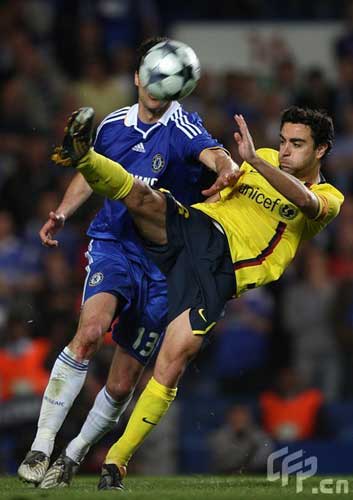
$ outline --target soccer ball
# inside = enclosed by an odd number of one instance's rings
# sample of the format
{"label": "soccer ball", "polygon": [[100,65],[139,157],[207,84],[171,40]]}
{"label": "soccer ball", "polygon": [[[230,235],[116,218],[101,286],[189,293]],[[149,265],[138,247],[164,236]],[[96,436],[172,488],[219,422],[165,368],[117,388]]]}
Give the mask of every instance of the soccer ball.
{"label": "soccer ball", "polygon": [[151,96],[159,100],[171,100],[180,99],[190,94],[194,89],[200,77],[200,63],[193,49],[187,45],[181,42],[173,40],[166,40],[155,45],[146,53],[139,70],[139,78],[142,85]]}

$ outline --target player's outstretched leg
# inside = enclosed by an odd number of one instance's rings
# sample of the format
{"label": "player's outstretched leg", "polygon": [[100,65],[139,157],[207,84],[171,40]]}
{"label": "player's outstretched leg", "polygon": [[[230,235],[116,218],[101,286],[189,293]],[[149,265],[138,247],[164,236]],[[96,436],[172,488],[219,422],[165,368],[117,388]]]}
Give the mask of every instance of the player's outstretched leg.
{"label": "player's outstretched leg", "polygon": [[93,137],[94,112],[93,108],[84,107],[73,112],[68,121],[64,131],[64,135],[62,145],[55,148],[51,158],[53,162],[60,166],[67,167],[73,167],[81,172],[94,191],[112,199],[120,199],[126,196],[133,186],[133,177],[119,164],[94,152],[91,148]]}
{"label": "player's outstretched leg", "polygon": [[92,108],[81,108],[70,117],[65,133],[62,146],[56,148],[51,158],[57,165],[74,167],[83,175],[93,191],[114,200],[121,200],[127,207],[143,237],[157,244],[166,244],[166,239],[165,221],[166,203],[165,197],[161,192],[154,190],[125,170],[123,166],[97,153],[90,147],[92,140],[92,132],[93,112]]}

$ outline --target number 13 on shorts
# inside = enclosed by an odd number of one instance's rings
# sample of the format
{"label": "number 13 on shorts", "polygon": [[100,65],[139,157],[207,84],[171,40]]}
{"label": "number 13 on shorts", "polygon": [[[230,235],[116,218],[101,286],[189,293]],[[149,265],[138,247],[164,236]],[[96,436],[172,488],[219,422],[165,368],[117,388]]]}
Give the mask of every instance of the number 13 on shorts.
{"label": "number 13 on shorts", "polygon": [[154,332],[150,332],[146,334],[146,330],[143,326],[138,329],[138,334],[136,339],[132,347],[134,350],[138,350],[139,355],[145,357],[149,357],[153,352],[157,344],[161,334]]}

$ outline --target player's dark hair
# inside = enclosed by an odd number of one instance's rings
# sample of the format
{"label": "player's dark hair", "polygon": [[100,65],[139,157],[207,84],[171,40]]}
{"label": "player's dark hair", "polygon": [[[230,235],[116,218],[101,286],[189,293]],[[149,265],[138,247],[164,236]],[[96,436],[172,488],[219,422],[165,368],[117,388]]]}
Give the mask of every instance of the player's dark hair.
{"label": "player's dark hair", "polygon": [[316,148],[321,145],[326,145],[328,146],[324,156],[328,154],[332,148],[334,139],[334,128],[332,119],[324,110],[315,110],[308,108],[303,109],[297,106],[291,106],[283,111],[281,118],[281,130],[285,123],[302,124],[309,126],[311,130],[311,134]]}
{"label": "player's dark hair", "polygon": [[159,43],[169,40],[167,37],[153,37],[147,39],[138,47],[137,52],[137,58],[136,71],[138,71],[143,60],[143,59],[149,50],[154,46]]}

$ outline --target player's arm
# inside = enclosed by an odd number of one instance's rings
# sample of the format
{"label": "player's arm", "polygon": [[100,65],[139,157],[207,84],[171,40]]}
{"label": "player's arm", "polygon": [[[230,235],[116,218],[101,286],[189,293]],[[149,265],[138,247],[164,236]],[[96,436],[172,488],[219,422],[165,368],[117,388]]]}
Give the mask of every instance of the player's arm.
{"label": "player's arm", "polygon": [[241,174],[238,166],[224,149],[220,148],[207,148],[202,150],[199,156],[199,160],[206,166],[218,174],[218,176],[214,184],[207,189],[203,190],[202,193],[204,196],[211,197],[229,185],[232,185],[236,183]]}
{"label": "player's arm", "polygon": [[86,181],[81,173],[77,173],[69,185],[60,204],[55,211],[51,211],[49,214],[49,218],[39,231],[39,236],[44,246],[51,247],[57,247],[59,242],[52,237],[62,228],[65,222],[92,194],[92,189]]}
{"label": "player's arm", "polygon": [[308,218],[315,218],[318,214],[320,207],[320,203],[317,196],[311,191],[299,180],[293,176],[273,166],[258,156],[255,149],[254,144],[246,123],[242,115],[235,115],[235,120],[241,133],[235,132],[234,137],[238,145],[239,153],[242,159],[254,167],[273,187],[301,210]]}

